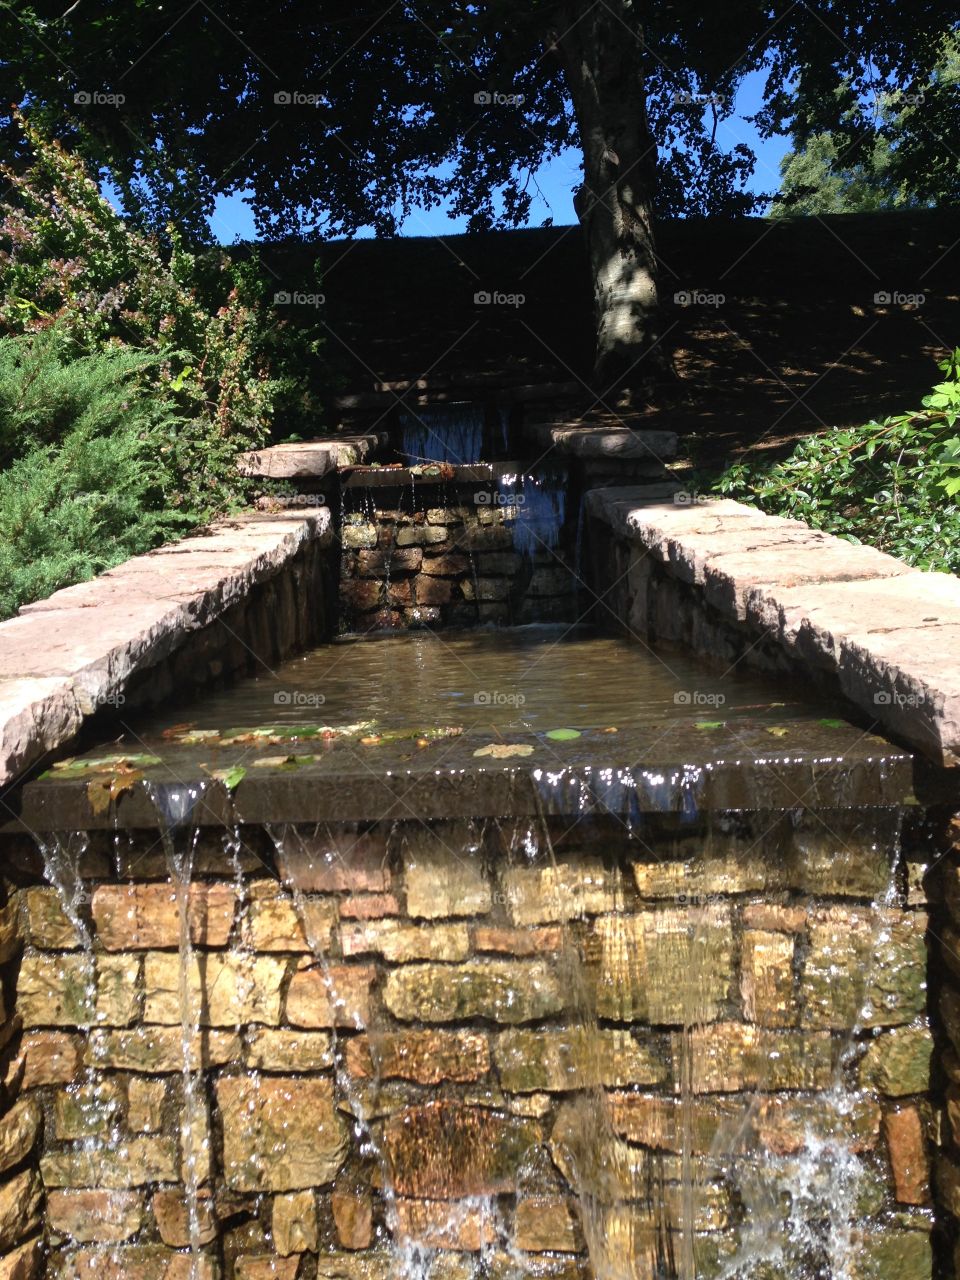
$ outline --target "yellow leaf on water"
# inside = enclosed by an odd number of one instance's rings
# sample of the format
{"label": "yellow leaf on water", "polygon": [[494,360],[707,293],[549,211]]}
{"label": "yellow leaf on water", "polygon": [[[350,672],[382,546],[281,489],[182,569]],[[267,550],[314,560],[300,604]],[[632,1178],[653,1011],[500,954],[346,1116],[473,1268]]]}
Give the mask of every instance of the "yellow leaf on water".
{"label": "yellow leaf on water", "polygon": [[771,734],[778,737],[785,737],[789,731],[786,727],[772,726],[774,727],[768,727],[766,731]]}
{"label": "yellow leaf on water", "polygon": [[494,743],[478,749],[473,752],[473,757],[491,757],[497,759],[504,759],[514,757],[523,757],[531,755],[534,750],[534,746],[529,744],[510,744]]}

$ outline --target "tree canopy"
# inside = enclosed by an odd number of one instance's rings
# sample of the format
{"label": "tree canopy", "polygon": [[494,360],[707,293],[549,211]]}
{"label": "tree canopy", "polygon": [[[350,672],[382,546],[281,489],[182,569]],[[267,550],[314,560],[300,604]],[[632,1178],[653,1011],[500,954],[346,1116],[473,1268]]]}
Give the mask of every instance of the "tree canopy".
{"label": "tree canopy", "polygon": [[[582,150],[584,171],[576,206],[586,232],[596,299],[599,363],[612,377],[641,364],[657,348],[654,215],[749,213],[756,199],[743,189],[755,159],[746,144],[719,145],[718,123],[731,114],[738,86],[749,72],[762,72],[766,89],[754,122],[761,135],[792,132],[798,144],[827,132],[850,165],[870,155],[885,126],[873,107],[878,92],[928,92],[956,11],[942,0],[866,0],[854,7],[823,0],[740,0],[735,6],[687,0],[645,5],[637,0],[538,0],[461,3],[456,0],[256,0],[189,0],[168,9],[149,0],[35,2],[0,9],[3,100],[22,104],[111,176],[133,217],[158,226],[170,217],[200,236],[218,192],[250,191],[260,234],[352,234],[364,226],[391,235],[412,208],[448,200],[472,229],[523,224],[529,214],[534,173],[543,160],[572,145]],[[959,96],[938,86],[902,141],[898,162],[905,173],[943,176],[936,185],[955,197]],[[7,154],[15,157],[17,142],[6,121]]]}

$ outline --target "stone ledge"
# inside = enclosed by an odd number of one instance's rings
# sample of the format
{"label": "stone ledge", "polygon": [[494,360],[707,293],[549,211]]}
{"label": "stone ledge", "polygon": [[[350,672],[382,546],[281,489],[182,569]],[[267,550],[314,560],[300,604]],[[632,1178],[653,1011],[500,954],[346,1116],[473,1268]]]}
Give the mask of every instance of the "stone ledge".
{"label": "stone ledge", "polygon": [[387,440],[386,432],[371,432],[364,434],[285,443],[241,454],[238,460],[238,469],[243,475],[277,479],[309,478],[319,479],[340,467],[361,464],[370,459]]}
{"label": "stone ledge", "polygon": [[638,486],[591,491],[586,498],[588,514],[654,559],[669,576],[699,589],[707,606],[755,636],[766,635],[799,663],[834,674],[843,694],[877,723],[939,764],[960,765],[960,581],[954,575],[919,571],[893,557],[727,499],[667,502],[660,488]]}
{"label": "stone ledge", "polygon": [[249,514],[217,522],[206,532],[130,560],[94,579],[59,591],[47,599],[24,607],[19,616],[0,624],[0,786],[5,785],[48,752],[68,741],[98,709],[119,703],[131,678],[177,651],[188,635],[216,621],[232,606],[242,601],[253,587],[281,572],[307,543],[325,544],[334,538],[329,511],[320,510],[307,515]]}
{"label": "stone ledge", "polygon": [[524,428],[524,434],[543,447],[551,446],[561,453],[583,458],[659,462],[665,462],[675,458],[677,450],[677,435],[673,431],[632,429],[626,426],[576,426],[553,423],[534,423]]}

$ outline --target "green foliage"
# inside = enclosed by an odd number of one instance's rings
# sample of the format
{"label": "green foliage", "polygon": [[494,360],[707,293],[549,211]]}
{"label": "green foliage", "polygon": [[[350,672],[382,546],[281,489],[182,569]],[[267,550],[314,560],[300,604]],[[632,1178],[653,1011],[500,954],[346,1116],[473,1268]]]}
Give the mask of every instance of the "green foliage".
{"label": "green foliage", "polygon": [[142,385],[151,357],[119,347],[71,359],[69,341],[56,328],[40,334],[0,338],[0,448],[4,465],[0,475],[0,616],[9,616],[22,604],[83,579],[186,530],[199,519],[199,507],[184,498],[177,443],[184,422]]}
{"label": "green foliage", "polygon": [[191,253],[171,229],[166,247],[134,230],[104,200],[80,161],[22,119],[31,165],[4,172],[9,184],[0,208],[0,611],[7,615],[22,604],[186,532],[239,503],[248,485],[236,475],[236,454],[263,442],[277,393],[296,382],[268,377],[266,349],[278,340],[261,321],[261,285],[256,261],[232,265],[224,255]]}
{"label": "green foliage", "polygon": [[766,512],[803,520],[812,526],[853,541],[869,543],[920,568],[960,573],[960,508],[955,498],[960,491],[960,348],[939,366],[945,376],[923,400],[923,409],[854,428],[821,432],[805,438],[787,459],[771,464],[736,463],[723,474],[716,487],[725,495],[751,501]]}
{"label": "green foliage", "polygon": [[927,78],[916,80],[905,92],[887,87],[871,93],[873,125],[865,135],[855,122],[858,112],[851,106],[841,109],[849,87],[838,88],[834,95],[841,110],[840,129],[797,136],[797,147],[781,159],[781,191],[771,210],[771,215],[796,214],[819,215],[924,206],[955,200],[960,194],[959,167],[937,151],[937,129],[956,127],[957,98],[960,87],[960,36],[949,31],[938,45],[937,61]]}

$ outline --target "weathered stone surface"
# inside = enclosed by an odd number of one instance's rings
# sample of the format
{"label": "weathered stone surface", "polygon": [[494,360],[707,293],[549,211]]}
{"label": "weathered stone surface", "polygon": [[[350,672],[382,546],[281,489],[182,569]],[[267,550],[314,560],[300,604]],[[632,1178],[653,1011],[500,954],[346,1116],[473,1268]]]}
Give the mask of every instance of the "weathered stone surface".
{"label": "weathered stone surface", "polygon": [[344,957],[378,953],[391,963],[404,963],[416,960],[460,961],[466,959],[471,952],[467,924],[426,925],[405,925],[396,920],[388,919],[352,925],[342,925],[340,932],[341,945]]}
{"label": "weathered stone surface", "polygon": [[595,986],[597,1013],[617,1021],[675,1025],[714,1020],[728,999],[734,973],[734,950],[730,908],[722,904],[691,908],[660,908],[633,915],[620,914],[598,917],[587,939],[585,953]]}
{"label": "weathered stone surface", "polygon": [[[383,550],[361,550],[358,555],[358,572],[361,577],[368,576],[383,580],[388,570],[392,573],[415,572],[419,570],[423,561],[423,549],[413,547],[399,548],[394,547]],[[434,570],[424,567],[424,572],[434,572]]]}
{"label": "weathered stone surface", "polygon": [[473,930],[473,946],[475,951],[506,954],[523,957],[559,952],[564,944],[563,931],[560,927],[504,928],[476,925]]}
{"label": "weathered stone surface", "polygon": [[342,1247],[353,1250],[365,1249],[371,1244],[373,1233],[373,1206],[372,1197],[367,1193],[359,1190],[355,1192],[343,1191],[334,1191],[331,1197],[331,1205],[338,1240]]}
{"label": "weathered stone surface", "polygon": [[295,1027],[309,1028],[329,1028],[334,1026],[361,1029],[366,1026],[370,1018],[371,988],[377,974],[372,965],[330,965],[325,968],[304,960],[291,979],[286,1002],[286,1020]]}
{"label": "weathered stone surface", "polygon": [[332,1081],[326,1078],[287,1079],[265,1078],[259,1081],[247,1076],[221,1077],[216,1084],[216,1093],[223,1124],[224,1142],[224,1176],[228,1186],[239,1191],[286,1191],[303,1189],[332,1181],[346,1157],[349,1143],[346,1125],[337,1109]]}
{"label": "weathered stone surface", "polygon": [[245,1049],[244,1060],[247,1065],[259,1070],[282,1072],[318,1071],[330,1068],[333,1064],[332,1042],[329,1033],[323,1032],[252,1027],[245,1032]]}
{"label": "weathered stone surface", "polygon": [[78,1140],[93,1137],[106,1138],[115,1124],[121,1109],[121,1088],[117,1079],[107,1078],[84,1083],[67,1090],[59,1090],[54,1098],[54,1130],[57,1138],[65,1140]]}
{"label": "weathered stone surface", "polygon": [[485,1036],[467,1031],[448,1032],[435,1030],[411,1031],[387,1032],[368,1037],[353,1037],[346,1044],[346,1061],[349,1074],[359,1078],[404,1079],[427,1085],[435,1085],[447,1080],[462,1082],[476,1081],[490,1070],[489,1047]]}
{"label": "weathered stone surface", "polygon": [[860,1023],[866,1027],[906,1024],[922,1013],[926,1005],[926,915],[918,912],[874,911],[832,907],[811,913],[810,951],[806,959],[801,984],[802,1021],[804,1026],[843,1029]]}
{"label": "weathered stone surface", "polygon": [[342,526],[340,534],[342,544],[345,549],[374,549],[377,545],[377,530],[376,525],[370,522],[361,523],[346,523]]}
{"label": "weathered stone surface", "polygon": [[35,1169],[26,1169],[0,1186],[0,1252],[6,1252],[19,1244],[39,1226],[42,1200],[42,1187],[40,1179]]}
{"label": "weathered stone surface", "polygon": [[889,1280],[894,1277],[898,1280],[931,1280],[933,1273],[933,1254],[929,1232],[923,1230],[909,1231],[882,1228],[874,1231],[856,1231],[851,1242],[851,1280]]}
{"label": "weathered stone surface", "polygon": [[687,1037],[676,1032],[673,1037],[674,1079],[678,1082],[684,1078],[683,1056],[690,1053],[689,1075],[694,1093],[737,1092],[744,1090],[819,1089],[828,1087],[832,1079],[832,1049],[829,1033],[770,1029],[736,1023],[721,1023],[692,1031]]}
{"label": "weathered stone surface", "polygon": [[887,1111],[884,1115],[883,1124],[892,1167],[897,1201],[901,1203],[920,1205],[928,1203],[930,1196],[930,1170],[922,1119],[916,1106],[903,1106]]}
{"label": "weathered stone surface", "polygon": [[139,1013],[139,961],[136,957],[118,956],[100,956],[96,962],[87,954],[29,952],[23,957],[17,991],[18,1010],[26,1027],[103,1025],[110,1026],[128,1026]]}
{"label": "weathered stone surface", "polygon": [[23,933],[27,942],[37,948],[55,950],[71,950],[80,947],[82,940],[76,927],[63,911],[59,894],[53,887],[36,886],[22,890],[21,899],[24,921]]}
{"label": "weathered stone surface", "polygon": [[133,1132],[156,1133],[162,1128],[164,1107],[167,1093],[166,1083],[162,1080],[151,1080],[140,1077],[134,1077],[129,1080],[128,1091],[127,1124]]}
{"label": "weathered stone surface", "polygon": [[536,1122],[489,1109],[462,1105],[453,1101],[438,1101],[421,1106],[405,1108],[389,1117],[383,1127],[383,1144],[393,1186],[400,1195],[431,1199],[456,1200],[466,1196],[481,1196],[514,1190],[518,1169],[529,1152],[542,1141],[542,1131]]}
{"label": "weathered stone surface", "polygon": [[253,882],[248,888],[250,902],[248,914],[250,943],[255,951],[310,952],[315,949],[326,952],[330,949],[331,934],[337,920],[337,903],[331,898],[302,897],[303,920],[290,896],[275,880]]}
{"label": "weathered stone surface", "polygon": [[528,1196],[518,1200],[516,1210],[514,1242],[518,1249],[533,1252],[581,1252],[585,1247],[574,1202],[560,1196]]}
{"label": "weathered stone surface", "polygon": [[380,919],[386,917],[400,915],[400,904],[393,894],[358,894],[339,900],[339,914],[341,919]]}
{"label": "weathered stone surface", "polygon": [[140,1229],[143,1219],[143,1194],[135,1191],[84,1190],[52,1190],[47,1193],[45,1209],[46,1220],[52,1230],[67,1236],[77,1243],[101,1242],[106,1243],[121,1243],[129,1239]]}
{"label": "weathered stone surface", "polygon": [[137,1137],[114,1144],[95,1147],[88,1145],[68,1151],[46,1153],[41,1160],[41,1173],[45,1187],[87,1187],[96,1186],[108,1189],[135,1188],[157,1182],[173,1182],[178,1180],[178,1166],[176,1145],[173,1139],[165,1137]]}
{"label": "weathered stone surface", "polygon": [[422,547],[441,544],[447,540],[447,534],[444,528],[424,524],[401,527],[397,532],[396,545],[400,548],[415,546]]}
{"label": "weathered stone surface", "polygon": [[454,1204],[447,1200],[409,1199],[399,1197],[396,1202],[397,1239],[405,1247],[413,1246],[430,1250],[454,1250],[475,1253],[485,1246],[492,1244],[496,1238],[495,1225],[489,1212],[483,1204],[465,1202]]}
{"label": "weathered stone surface", "polygon": [[[255,955],[247,951],[195,953],[188,975],[192,1019],[197,1017],[201,1025],[211,1027],[231,1027],[247,1023],[278,1024],[280,1016],[281,987],[287,968],[286,960],[266,955]],[[145,988],[144,1019],[148,1023],[181,1025],[180,980],[180,957],[176,953],[148,952],[144,960],[144,982]]]}
{"label": "weathered stone surface", "polygon": [[748,930],[743,933],[741,959],[741,991],[746,1019],[767,1027],[785,1027],[796,1023],[798,1015],[794,994],[794,966],[795,944],[793,936],[783,932]]}
{"label": "weathered stone surface", "polygon": [[237,1257],[234,1269],[235,1280],[295,1280],[299,1262],[299,1256],[280,1258],[274,1255],[264,1254],[260,1255],[241,1255]]}
{"label": "weathered stone surface", "polygon": [[452,553],[425,558],[422,563],[421,572],[426,575],[455,577],[467,573],[470,569],[470,561],[467,556]]}
{"label": "weathered stone surface", "polygon": [[890,1096],[900,1096],[923,1093],[929,1089],[931,1061],[934,1047],[930,1031],[926,1026],[896,1028],[878,1035],[872,1042],[860,1064],[859,1077],[862,1086]]}
{"label": "weathered stone surface", "polygon": [[60,1032],[34,1032],[23,1037],[20,1053],[24,1063],[23,1087],[27,1089],[53,1084],[65,1084],[72,1081],[80,1066],[83,1054],[83,1043],[80,1037]]}
{"label": "weathered stone surface", "polygon": [[389,892],[393,886],[387,859],[385,838],[377,833],[367,833],[329,828],[323,837],[311,833],[287,831],[278,852],[278,863],[285,883],[304,893]]}
{"label": "weathered stone surface", "polygon": [[468,823],[451,822],[432,829],[423,828],[409,837],[404,848],[403,863],[407,913],[415,918],[463,917],[489,913],[492,905],[491,887],[483,872],[475,833]]}
{"label": "weathered stone surface", "polygon": [[451,965],[413,964],[388,974],[383,998],[391,1013],[402,1021],[448,1022],[479,1017],[510,1024],[533,1021],[562,1011],[565,1002],[559,977],[548,965],[538,961],[491,961]]}
{"label": "weathered stone surface", "polygon": [[[182,1190],[162,1189],[154,1192],[151,1203],[154,1215],[162,1241],[170,1247],[181,1248],[189,1247],[191,1243],[191,1216],[187,1197]],[[209,1191],[199,1190],[197,1200],[196,1209],[198,1241],[201,1245],[209,1243],[217,1237],[218,1228],[213,1199]]]}
{"label": "weathered stone surface", "polygon": [[275,1248],[280,1255],[285,1257],[306,1252],[317,1252],[319,1233],[315,1200],[312,1189],[275,1196],[272,1204],[271,1231]]}
{"label": "weathered stone surface", "polygon": [[0,1120],[0,1173],[4,1173],[24,1159],[33,1149],[39,1136],[43,1122],[43,1114],[38,1102],[32,1098],[21,1098],[14,1105]]}
{"label": "weathered stone surface", "polygon": [[665,1038],[646,1037],[640,1041],[624,1031],[575,1026],[561,1030],[539,1030],[519,1029],[499,1033],[494,1042],[494,1057],[501,1085],[508,1092],[561,1092],[604,1085],[610,1087],[664,1084],[671,1075]]}
{"label": "weathered stone surface", "polygon": [[743,907],[743,920],[744,928],[765,931],[780,931],[794,933],[802,932],[806,928],[807,912],[805,907],[790,907],[764,903],[751,903]]}
{"label": "weathered stone surface", "polygon": [[306,544],[331,537],[329,511],[296,516],[251,515],[222,521],[210,531],[135,558],[89,582],[60,590],[46,600],[25,607],[21,615],[2,623],[3,670],[0,689],[0,785],[75,734],[85,719],[123,692],[131,678],[173,653],[193,630],[215,621],[257,583],[280,572]]}
{"label": "weathered stone surface", "polygon": [[[122,885],[99,885],[93,893],[92,912],[98,941],[108,950],[115,951],[178,948],[180,944],[180,910],[176,889],[170,883],[131,883]],[[189,887],[188,914],[191,940],[196,947],[225,947],[232,929],[236,900],[235,891],[231,885],[195,882]]]}
{"label": "weathered stone surface", "polygon": [[[88,1040],[85,1059],[88,1065],[163,1074],[183,1071],[184,1064],[181,1027],[140,1026],[128,1031],[94,1031]],[[216,1031],[203,1031],[192,1039],[190,1047],[190,1069],[220,1065],[239,1059],[241,1048],[239,1035]]]}
{"label": "weathered stone surface", "polygon": [[51,1260],[51,1280],[89,1280],[92,1275],[99,1280],[218,1280],[219,1272],[215,1258],[203,1254],[195,1261],[189,1253],[178,1253],[158,1245],[120,1245],[110,1249],[96,1248],[57,1253]]}
{"label": "weathered stone surface", "polygon": [[371,432],[302,441],[289,441],[240,454],[236,465],[240,474],[275,479],[309,478],[318,479],[341,467],[359,466],[369,460],[386,441],[386,432]]}
{"label": "weathered stone surface", "polygon": [[22,941],[20,922],[20,906],[19,895],[14,892],[0,909],[0,963],[5,963],[18,951]]}
{"label": "weathered stone surface", "polygon": [[615,875],[607,869],[599,858],[581,858],[538,867],[518,867],[505,869],[501,875],[501,887],[513,925],[524,925],[561,922],[584,916],[622,909],[622,897]]}
{"label": "weathered stone surface", "polygon": [[37,1237],[21,1245],[0,1258],[0,1280],[35,1280],[40,1276],[45,1254],[42,1235]]}

